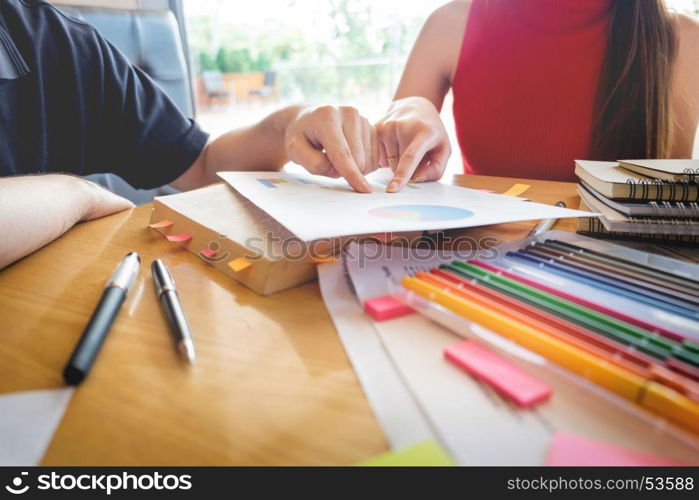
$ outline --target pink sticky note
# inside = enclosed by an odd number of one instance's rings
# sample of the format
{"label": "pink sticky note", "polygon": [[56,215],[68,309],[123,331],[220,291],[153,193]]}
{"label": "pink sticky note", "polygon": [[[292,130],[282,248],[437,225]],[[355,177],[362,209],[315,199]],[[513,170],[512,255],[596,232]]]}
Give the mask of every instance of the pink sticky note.
{"label": "pink sticky note", "polygon": [[447,348],[443,353],[446,359],[463,369],[476,378],[489,385],[499,393],[522,408],[528,408],[545,401],[550,397],[552,391],[549,385],[537,379],[490,351],[471,341],[462,341]]}
{"label": "pink sticky note", "polygon": [[609,444],[585,438],[561,431],[555,431],[546,464],[553,466],[674,466],[685,465],[662,457],[643,453]]}
{"label": "pink sticky note", "polygon": [[174,223],[169,220],[166,219],[159,222],[155,223],[149,225],[150,228],[165,228],[170,226]]}
{"label": "pink sticky note", "polygon": [[378,297],[365,301],[364,306],[364,311],[376,321],[383,321],[414,313],[413,309],[397,300],[390,295],[388,296]]}
{"label": "pink sticky note", "polygon": [[216,257],[217,253],[216,251],[209,249],[211,248],[206,247],[199,252],[206,257],[211,258],[212,258]]}
{"label": "pink sticky note", "polygon": [[192,239],[192,235],[188,233],[180,233],[182,234],[172,235],[167,235],[166,237],[169,241],[174,242],[185,242],[191,239]]}

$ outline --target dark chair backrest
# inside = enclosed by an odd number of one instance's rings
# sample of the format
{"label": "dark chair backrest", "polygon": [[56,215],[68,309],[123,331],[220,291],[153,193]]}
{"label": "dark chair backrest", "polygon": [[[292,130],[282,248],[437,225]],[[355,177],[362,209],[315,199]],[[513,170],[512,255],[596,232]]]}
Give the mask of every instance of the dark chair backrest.
{"label": "dark chair backrest", "polygon": [[114,45],[135,65],[140,67],[161,87],[186,115],[192,117],[194,113],[191,88],[183,47],[176,19],[170,10],[156,11],[134,11],[85,7],[61,6],[56,6],[67,15],[91,24],[110,42]]}
{"label": "dark chair backrest", "polygon": [[[87,7],[55,5],[67,15],[92,25],[110,42],[122,52],[130,62],[144,70],[168,95],[184,114],[190,117],[194,116],[191,84],[182,42],[175,15],[169,10],[149,11],[134,11]],[[173,193],[175,190],[169,186],[148,190],[135,189],[115,174],[94,174],[86,177],[139,205],[152,201],[154,197]]]}

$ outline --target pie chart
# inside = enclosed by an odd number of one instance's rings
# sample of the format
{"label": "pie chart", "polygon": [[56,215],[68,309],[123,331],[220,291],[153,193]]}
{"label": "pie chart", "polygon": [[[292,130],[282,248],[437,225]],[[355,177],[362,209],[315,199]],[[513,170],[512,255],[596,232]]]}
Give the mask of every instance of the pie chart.
{"label": "pie chart", "polygon": [[411,222],[421,222],[450,221],[468,218],[475,214],[471,211],[458,207],[435,205],[412,204],[410,205],[397,205],[378,207],[367,210],[370,215],[391,220]]}

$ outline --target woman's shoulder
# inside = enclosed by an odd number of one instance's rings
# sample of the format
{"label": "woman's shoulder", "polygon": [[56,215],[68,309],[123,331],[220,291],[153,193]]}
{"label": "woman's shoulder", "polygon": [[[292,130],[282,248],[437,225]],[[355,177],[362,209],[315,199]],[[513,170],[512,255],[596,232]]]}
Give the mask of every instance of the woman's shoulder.
{"label": "woman's shoulder", "polygon": [[472,2],[469,0],[452,0],[434,11],[427,20],[425,25],[436,30],[443,31],[463,30],[465,26],[470,6]]}
{"label": "woman's shoulder", "polygon": [[680,54],[693,55],[696,61],[697,54],[699,56],[699,21],[695,18],[682,14],[674,13],[672,15],[676,25],[679,42],[679,48]]}
{"label": "woman's shoulder", "polygon": [[677,24],[680,35],[684,34],[694,36],[696,37],[699,32],[699,20],[693,17],[683,14],[677,13],[673,13],[672,16]]}
{"label": "woman's shoulder", "polygon": [[419,43],[422,49],[438,60],[438,64],[444,77],[451,83],[455,74],[461,47],[461,41],[464,35],[469,10],[472,2],[468,0],[453,0],[438,8],[429,16],[424,25],[420,36]]}
{"label": "woman's shoulder", "polygon": [[678,47],[677,58],[678,70],[682,73],[689,73],[693,75],[692,81],[699,83],[699,20],[686,15],[674,13],[672,15],[676,24],[678,41]]}

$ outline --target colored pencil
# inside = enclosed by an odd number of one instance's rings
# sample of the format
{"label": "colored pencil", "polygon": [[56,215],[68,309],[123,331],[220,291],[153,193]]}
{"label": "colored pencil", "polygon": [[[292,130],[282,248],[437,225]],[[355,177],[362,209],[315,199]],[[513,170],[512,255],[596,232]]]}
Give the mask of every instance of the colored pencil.
{"label": "colored pencil", "polygon": [[694,290],[699,292],[699,281],[672,273],[659,270],[649,266],[618,257],[608,253],[603,253],[593,250],[553,239],[547,239],[543,244],[552,246],[561,249],[565,249],[576,254],[581,254],[586,256],[606,263],[638,273],[643,273],[663,278],[670,282],[684,286],[685,288]]}
{"label": "colored pencil", "polygon": [[683,290],[677,290],[653,279],[642,277],[631,277],[621,272],[604,269],[598,265],[565,256],[556,251],[541,247],[531,246],[523,250],[523,253],[536,256],[543,259],[550,259],[554,262],[585,274],[589,274],[600,278],[610,279],[621,286],[628,285],[625,289],[639,289],[648,292],[652,292],[679,300],[681,304],[692,305],[694,309],[699,310],[699,296],[694,296],[691,291]]}
{"label": "colored pencil", "polygon": [[533,244],[532,248],[542,251],[565,260],[588,265],[606,271],[615,275],[631,279],[640,280],[660,286],[664,288],[684,293],[699,299],[699,290],[694,290],[686,286],[686,284],[679,284],[667,279],[667,275],[646,273],[638,270],[617,264],[611,264],[585,253],[575,253],[565,249],[561,249],[544,243],[545,244]]}
{"label": "colored pencil", "polygon": [[672,313],[699,320],[699,311],[673,299],[626,285],[621,285],[611,280],[584,273],[539,257],[521,251],[517,252],[507,252],[506,256],[534,266],[543,267],[550,271],[596,288],[604,290],[624,296],[634,300],[658,307]]}
{"label": "colored pencil", "polygon": [[699,383],[665,367],[652,358],[580,327],[574,324],[511,298],[505,295],[478,284],[469,282],[458,276],[443,270],[436,269],[428,273],[421,272],[416,274],[417,278],[456,295],[469,299],[487,308],[494,310],[535,328],[630,371],[649,380],[655,380],[681,392],[694,401],[699,401]]}
{"label": "colored pencil", "polygon": [[499,274],[522,283],[573,302],[616,318],[639,327],[659,334],[677,342],[682,342],[687,338],[684,334],[670,329],[665,326],[651,323],[641,318],[629,315],[622,311],[610,308],[600,303],[594,302],[583,297],[568,292],[562,289],[547,285],[516,272],[500,267],[496,263],[477,260],[469,260],[468,263],[481,267],[494,273]]}
{"label": "colored pencil", "polygon": [[486,309],[468,299],[456,296],[430,284],[413,277],[405,277],[402,284],[405,288],[425,298],[512,340],[521,345],[623,397],[653,411],[686,428],[699,434],[699,405],[678,392],[655,382],[650,382],[631,372],[542,332],[537,329],[496,311]]}
{"label": "colored pencil", "polygon": [[537,289],[466,263],[455,261],[450,265],[442,266],[466,277],[482,281],[487,286],[494,287],[507,294],[563,317],[586,328],[591,329],[625,344],[631,344],[643,352],[662,359],[672,356],[699,367],[699,356],[685,349],[678,343],[632,325]]}

